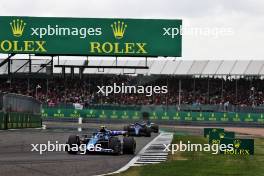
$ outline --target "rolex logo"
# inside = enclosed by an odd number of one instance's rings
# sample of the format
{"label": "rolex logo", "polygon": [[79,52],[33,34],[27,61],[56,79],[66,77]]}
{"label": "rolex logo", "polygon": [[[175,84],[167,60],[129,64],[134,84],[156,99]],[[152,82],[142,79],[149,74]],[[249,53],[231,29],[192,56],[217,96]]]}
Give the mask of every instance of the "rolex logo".
{"label": "rolex logo", "polygon": [[239,140],[234,140],[234,146],[235,148],[239,148],[241,143],[241,141]]}
{"label": "rolex logo", "polygon": [[26,25],[26,24],[23,20],[17,19],[15,20],[13,20],[10,24],[12,31],[13,35],[16,37],[21,37],[23,34],[24,29]]}
{"label": "rolex logo", "polygon": [[112,24],[111,25],[113,32],[114,35],[116,39],[120,39],[123,38],[125,31],[127,27],[127,25],[123,22],[117,21],[119,22],[115,22]]}
{"label": "rolex logo", "polygon": [[225,137],[225,133],[220,133],[219,136],[221,139]]}

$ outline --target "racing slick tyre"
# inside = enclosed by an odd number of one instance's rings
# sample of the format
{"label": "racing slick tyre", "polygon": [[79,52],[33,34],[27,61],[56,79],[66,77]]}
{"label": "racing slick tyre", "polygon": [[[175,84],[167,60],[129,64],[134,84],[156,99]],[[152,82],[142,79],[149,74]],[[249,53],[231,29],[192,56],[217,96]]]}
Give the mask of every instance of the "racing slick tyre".
{"label": "racing slick tyre", "polygon": [[150,128],[146,128],[146,132],[145,136],[147,137],[151,137],[151,129]]}
{"label": "racing slick tyre", "polygon": [[123,140],[123,153],[126,154],[134,154],[135,152],[136,146],[136,142],[134,138],[132,137],[124,137]]}
{"label": "racing slick tyre", "polygon": [[158,133],[159,131],[159,126],[155,124],[155,125],[152,126],[152,129],[154,133]]}
{"label": "racing slick tyre", "polygon": [[76,146],[78,146],[79,148],[80,144],[80,140],[79,136],[74,135],[70,135],[68,139],[67,145],[68,143],[69,147],[70,148],[66,148],[66,151],[70,154],[77,154],[78,152],[78,150],[73,150],[72,151],[73,147],[76,149]]}
{"label": "racing slick tyre", "polygon": [[109,144],[109,148],[113,150],[113,154],[116,154],[117,155],[121,153],[121,143],[119,139],[115,137],[111,137],[113,138],[110,138]]}

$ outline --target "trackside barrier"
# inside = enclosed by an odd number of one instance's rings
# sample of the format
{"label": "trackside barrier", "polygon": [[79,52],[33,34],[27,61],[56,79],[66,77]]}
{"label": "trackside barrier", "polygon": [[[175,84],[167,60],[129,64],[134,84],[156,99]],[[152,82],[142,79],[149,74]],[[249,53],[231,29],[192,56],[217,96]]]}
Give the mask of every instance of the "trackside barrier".
{"label": "trackside barrier", "polygon": [[32,97],[18,94],[8,93],[0,93],[0,129],[11,129],[26,128],[30,128],[41,127],[42,125],[41,112],[41,102]]}
{"label": "trackside barrier", "polygon": [[[246,113],[224,112],[191,112],[179,111],[175,110],[171,110],[167,111],[166,110],[152,111],[150,113],[150,120],[163,120],[186,121],[209,122],[245,122],[249,123],[252,122],[257,123],[264,124],[264,113]],[[85,119],[85,118],[104,119],[121,119],[125,120],[128,119],[137,120],[141,118],[141,111],[139,110],[115,109],[85,109],[81,110],[71,109],[47,108],[42,108],[42,117],[44,118],[48,117],[55,118],[62,118],[66,117],[73,118],[77,118],[81,117]]]}
{"label": "trackside barrier", "polygon": [[6,119],[3,112],[0,112],[0,130],[6,129]]}
{"label": "trackside barrier", "polygon": [[0,129],[11,129],[28,128],[37,128],[42,126],[42,122],[41,115],[36,115],[25,113],[20,113],[14,112],[6,113],[0,112]]}

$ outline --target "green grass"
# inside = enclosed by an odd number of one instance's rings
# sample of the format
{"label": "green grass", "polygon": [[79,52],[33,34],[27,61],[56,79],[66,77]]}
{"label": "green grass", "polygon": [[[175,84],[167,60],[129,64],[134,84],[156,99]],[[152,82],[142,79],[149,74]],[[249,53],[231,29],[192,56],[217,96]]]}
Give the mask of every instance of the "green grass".
{"label": "green grass", "polygon": [[[241,156],[219,155],[213,155],[207,152],[178,152],[174,155],[170,155],[168,161],[160,164],[148,165],[140,167],[132,167],[125,172],[114,176],[176,176],[253,176],[264,176],[264,139],[255,139],[255,156]],[[192,143],[207,143],[207,139],[199,136],[174,136],[173,143],[176,143],[181,140],[186,144],[188,140]]]}

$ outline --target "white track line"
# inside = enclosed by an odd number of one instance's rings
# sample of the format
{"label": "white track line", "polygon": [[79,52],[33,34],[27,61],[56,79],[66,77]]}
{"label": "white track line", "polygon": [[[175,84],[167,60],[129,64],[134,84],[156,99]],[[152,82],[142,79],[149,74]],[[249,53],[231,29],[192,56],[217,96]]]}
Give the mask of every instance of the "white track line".
{"label": "white track line", "polygon": [[167,159],[168,153],[164,151],[164,144],[170,144],[172,140],[173,136],[173,134],[172,133],[168,133],[162,132],[160,136],[154,140],[151,144],[144,152],[136,162],[133,166],[139,166],[149,164],[154,164],[166,161]]}
{"label": "white track line", "polygon": [[151,141],[143,148],[142,148],[138,154],[133,158],[124,166],[118,170],[114,172],[108,173],[107,174],[95,175],[96,176],[104,176],[108,175],[117,174],[121,172],[125,171],[135,163],[136,163],[136,162],[140,157],[141,154],[145,152],[145,151],[151,144],[156,139],[160,136],[161,136],[161,133]]}
{"label": "white track line", "polygon": [[161,132],[160,134],[151,141],[143,148],[140,151],[137,155],[133,158],[124,166],[118,170],[114,172],[108,173],[107,174],[95,175],[96,176],[104,176],[108,175],[117,174],[126,171],[129,167],[134,166],[139,166],[147,164],[154,164],[166,161],[168,154],[167,152],[163,152],[163,150],[162,149],[152,150],[148,150],[148,148],[153,147],[160,146],[160,144],[172,143],[171,142],[173,134],[171,133],[167,133]]}

